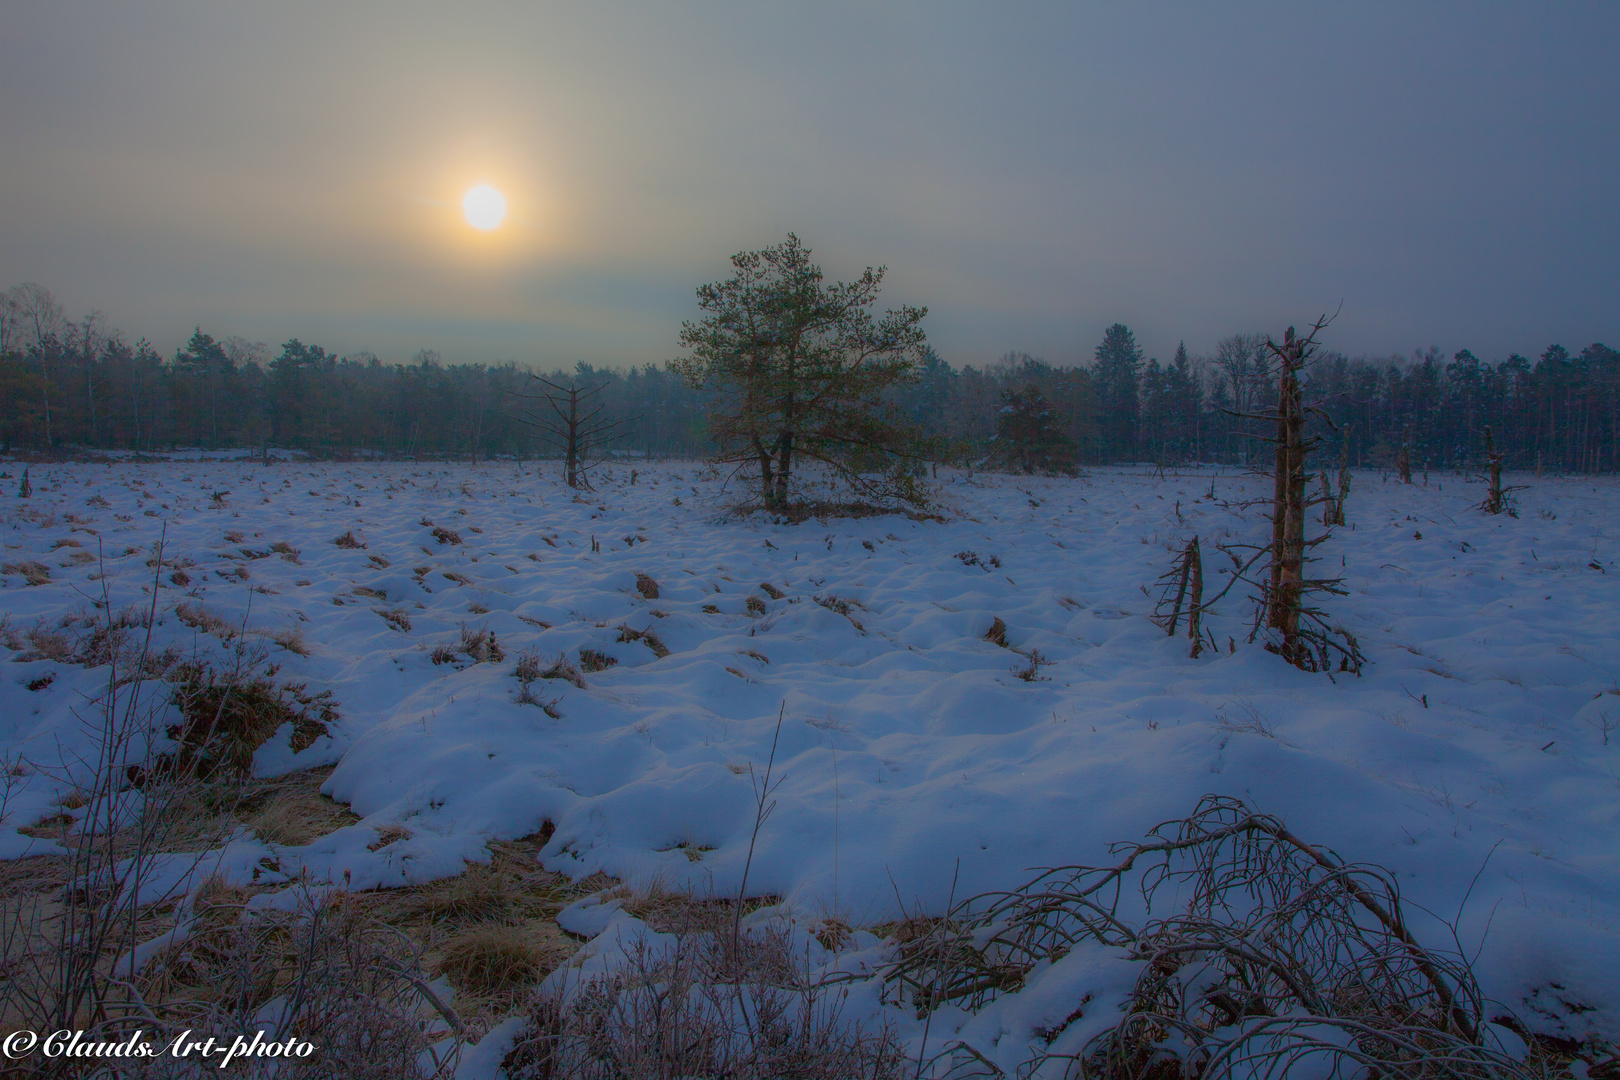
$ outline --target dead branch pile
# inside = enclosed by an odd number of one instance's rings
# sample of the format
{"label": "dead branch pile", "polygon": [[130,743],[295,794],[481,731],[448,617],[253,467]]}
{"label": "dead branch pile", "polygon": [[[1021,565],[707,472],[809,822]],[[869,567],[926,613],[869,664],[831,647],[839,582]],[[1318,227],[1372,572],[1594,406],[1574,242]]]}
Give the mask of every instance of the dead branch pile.
{"label": "dead branch pile", "polygon": [[[1016,890],[978,897],[956,907],[935,933],[916,937],[885,976],[923,1011],[947,1003],[978,1010],[999,994],[1020,988],[1031,972],[1088,942],[1122,949],[1141,966],[1119,1022],[1069,1054],[1051,1053],[1028,1064],[1029,1070],[1053,1061],[1066,1076],[1120,1078],[1325,1076],[1471,1078],[1532,1076],[1533,1071],[1488,1042],[1479,987],[1462,958],[1428,950],[1408,930],[1395,877],[1377,866],[1350,863],[1295,836],[1275,817],[1254,812],[1239,800],[1210,795],[1186,818],[1163,823],[1140,842],[1114,845],[1114,865],[1051,868]],[[976,1050],[956,1042],[934,1062],[952,1061],[951,1076],[1000,1075]],[[1131,921],[1122,902],[1134,892],[1142,899],[1143,922]]]}

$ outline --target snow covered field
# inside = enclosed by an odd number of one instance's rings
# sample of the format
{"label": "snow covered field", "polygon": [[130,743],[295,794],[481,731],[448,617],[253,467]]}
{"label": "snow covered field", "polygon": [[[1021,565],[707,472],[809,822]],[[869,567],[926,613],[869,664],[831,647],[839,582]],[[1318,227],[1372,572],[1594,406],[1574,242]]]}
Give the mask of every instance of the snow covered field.
{"label": "snow covered field", "polygon": [[[1394,871],[1428,945],[1454,948],[1449,929],[1417,908],[1454,922],[1486,990],[1550,1034],[1620,1036],[1620,481],[1517,477],[1519,518],[1477,513],[1483,489],[1451,474],[1411,487],[1358,472],[1345,527],[1314,552],[1350,591],[1325,606],[1360,642],[1370,662],[1362,677],[1303,674],[1246,639],[1251,609],[1240,585],[1208,624],[1219,646],[1196,660],[1148,619],[1150,587],[1190,535],[1202,537],[1210,574],[1222,564],[1213,543],[1264,539],[1263,509],[1237,506],[1270,483],[1223,472],[1102,469],[1076,480],[940,473],[937,521],[888,516],[791,524],[728,516],[719,483],[691,462],[614,467],[586,497],[560,486],[555,466],[194,462],[36,466],[28,501],[8,479],[0,522],[7,571],[0,599],[12,635],[86,611],[106,587],[113,609],[150,602],[152,545],[164,539],[157,643],[217,654],[221,642],[173,614],[181,601],[258,632],[281,674],[332,692],[342,716],[327,736],[295,755],[284,731],[255,760],[260,775],[337,763],[325,789],[364,818],[304,848],[277,849],[245,836],[218,859],[243,878],[271,854],[283,871],[363,888],[434,880],[487,856],[484,843],[556,828],[541,857],[547,869],[722,894],[738,890],[754,822],[754,778],[763,773],[782,710],[775,810],[758,836],[747,891],[780,896],[797,919],[866,926],[1028,879],[1027,868],[1106,859],[1107,845],[1189,812],[1205,792],[1232,795],[1283,818],[1298,836]],[[42,766],[14,779],[0,833],[0,857],[52,847],[15,831],[57,811],[52,768],[87,746],[82,706],[105,686],[105,673],[42,660],[6,664],[0,686],[0,750]],[[582,651],[615,661],[581,680],[535,679],[528,704],[514,671],[525,652],[580,665]],[[463,631],[492,633],[504,659],[443,661]],[[606,927],[581,908],[576,926]],[[985,638],[1000,619],[1006,647]]]}

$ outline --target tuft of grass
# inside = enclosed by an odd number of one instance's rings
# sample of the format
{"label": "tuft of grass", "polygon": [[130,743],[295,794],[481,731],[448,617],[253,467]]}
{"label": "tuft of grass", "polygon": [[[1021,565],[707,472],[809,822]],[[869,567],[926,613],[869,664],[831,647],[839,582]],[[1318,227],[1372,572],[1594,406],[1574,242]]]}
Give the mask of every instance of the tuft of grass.
{"label": "tuft of grass", "polygon": [[982,639],[1003,648],[1008,648],[1007,635],[1007,627],[1004,621],[999,617],[995,617],[991,626]]}
{"label": "tuft of grass", "polygon": [[480,926],[465,931],[447,944],[436,967],[437,974],[449,979],[458,989],[482,996],[494,996],[528,985],[538,983],[547,971],[547,952],[525,928],[509,926]]}
{"label": "tuft of grass", "polygon": [[750,595],[746,599],[746,610],[751,617],[756,617],[765,614],[767,610],[766,605],[758,597]]}
{"label": "tuft of grass", "polygon": [[364,549],[366,546],[365,542],[356,537],[351,529],[332,541],[337,546],[341,548],[352,549]]}
{"label": "tuft of grass", "polygon": [[460,629],[460,641],[457,651],[465,655],[475,663],[500,663],[505,659],[505,655],[493,631],[486,628],[475,631],[463,624]]}
{"label": "tuft of grass", "polygon": [[579,651],[580,661],[580,666],[586,673],[596,673],[618,664],[617,659],[597,650],[582,647]]}
{"label": "tuft of grass", "polygon": [[408,839],[413,835],[410,830],[397,823],[388,823],[376,829],[376,839],[367,845],[367,850],[374,852],[404,839]]}
{"label": "tuft of grass", "polygon": [[434,882],[419,893],[411,902],[412,911],[432,921],[485,922],[511,921],[525,898],[508,876],[482,864],[469,863],[464,874]]}
{"label": "tuft of grass", "polygon": [[6,575],[21,575],[29,586],[43,585],[50,581],[49,569],[43,564],[36,561],[23,561],[25,562],[6,563],[0,568]]}
{"label": "tuft of grass", "polygon": [[279,554],[286,560],[296,564],[300,564],[301,550],[294,548],[285,541],[277,541],[270,546],[270,550]]}
{"label": "tuft of grass", "polygon": [[438,543],[443,544],[459,545],[463,543],[462,538],[456,531],[435,525],[431,530],[433,536]]}
{"label": "tuft of grass", "polygon": [[247,825],[265,841],[280,846],[304,846],[345,826],[359,822],[360,818],[345,806],[320,793],[319,789],[331,772],[330,766],[278,778],[250,796],[245,803]]}
{"label": "tuft of grass", "polygon": [[401,632],[409,632],[412,628],[412,623],[407,611],[402,608],[393,608],[391,609],[374,609],[376,613]]}
{"label": "tuft of grass", "polygon": [[577,667],[571,662],[565,654],[560,653],[555,661],[546,669],[539,674],[542,679],[563,679],[581,690],[586,688],[585,682]]}
{"label": "tuft of grass", "polygon": [[330,691],[312,695],[306,692],[306,684],[289,682],[278,685],[266,677],[247,677],[238,672],[219,671],[206,662],[188,661],[174,665],[167,676],[171,686],[171,700],[182,716],[182,722],[168,728],[168,736],[181,746],[175,757],[161,759],[153,771],[164,772],[164,765],[205,777],[224,770],[244,779],[251,773],[253,754],[284,724],[292,724],[291,750],[298,753],[329,733],[329,725],[340,717]]}
{"label": "tuft of grass", "polygon": [[287,650],[303,657],[311,656],[311,649],[305,640],[301,631],[297,628],[287,628],[269,632],[266,636]]}
{"label": "tuft of grass", "polygon": [[670,655],[670,650],[651,628],[644,631],[635,630],[627,625],[620,625],[618,641],[624,643],[634,642],[638,641],[647,646],[660,659]]}
{"label": "tuft of grass", "polygon": [[762,582],[758,588],[773,600],[779,600],[785,597],[786,593],[776,587],[768,582]]}
{"label": "tuft of grass", "polygon": [[858,632],[864,633],[864,627],[851,611],[862,606],[857,602],[846,600],[831,594],[823,596],[816,596],[814,601],[823,607],[847,618]]}
{"label": "tuft of grass", "polygon": [[186,626],[212,635],[227,643],[233,641],[238,633],[238,628],[226,619],[199,604],[184,601],[174,607],[175,615]]}
{"label": "tuft of grass", "polygon": [[655,600],[660,598],[660,590],[657,582],[650,576],[641,572],[636,572],[636,588],[640,595],[646,600]]}

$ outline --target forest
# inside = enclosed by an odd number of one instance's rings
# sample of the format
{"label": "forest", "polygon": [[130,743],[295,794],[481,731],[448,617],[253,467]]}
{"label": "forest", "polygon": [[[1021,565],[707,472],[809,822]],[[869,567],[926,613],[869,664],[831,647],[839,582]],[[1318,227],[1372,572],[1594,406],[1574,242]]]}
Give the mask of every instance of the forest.
{"label": "forest", "polygon": [[[184,348],[165,356],[144,341],[130,342],[95,314],[71,321],[46,288],[21,284],[0,295],[0,450],[69,454],[87,450],[153,452],[179,448],[297,450],[325,458],[368,454],[464,459],[549,456],[559,452],[533,419],[547,410],[537,375],[560,385],[600,388],[601,421],[616,422],[614,451],[656,457],[708,455],[707,399],[664,361],[617,370],[577,364],[570,370],[518,363],[453,363],[426,349],[407,363],[388,363],[367,352],[338,355],[294,337],[276,349],[238,337],[217,338],[198,326]],[[1128,461],[1247,463],[1265,422],[1251,418],[1277,395],[1264,332],[1233,333],[1202,354],[1180,346],[1168,362],[1146,357],[1127,326],[1109,327],[1088,366],[1060,366],[1016,350],[982,366],[953,364],[927,348],[914,381],[891,391],[891,404],[964,462],[1024,471],[1062,471],[1078,465]],[[1506,467],[1578,473],[1614,472],[1620,419],[1620,352],[1595,342],[1577,353],[1551,344],[1534,360],[1515,354],[1493,362],[1464,349],[1448,357],[1435,347],[1408,355],[1350,357],[1327,349],[1303,376],[1323,452],[1357,467],[1393,467],[1404,448],[1412,468],[1465,468],[1483,464],[1486,427]]]}

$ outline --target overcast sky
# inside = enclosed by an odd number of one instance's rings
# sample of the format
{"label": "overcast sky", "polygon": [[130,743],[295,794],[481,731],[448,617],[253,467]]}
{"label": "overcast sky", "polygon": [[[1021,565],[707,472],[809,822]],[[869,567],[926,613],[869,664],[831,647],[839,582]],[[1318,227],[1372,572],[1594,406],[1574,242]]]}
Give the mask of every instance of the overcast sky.
{"label": "overcast sky", "polygon": [[[1351,354],[1469,347],[1485,359],[1620,338],[1620,4],[1220,3],[589,3],[85,3],[0,0],[0,287],[37,280],[76,314],[98,307],[123,332],[172,353],[193,328],[280,344],[289,337],[396,360],[430,347],[452,360],[635,364],[677,356],[680,320],[696,317],[695,286],[728,275],[730,254],[800,234],[833,279],[886,264],[885,304],[926,303],[930,340],[949,362],[981,365],[1014,348],[1063,364],[1087,360],[1108,323],[1127,322],[1150,355],[1167,358],[1182,339],[1196,355],[1233,331],[1281,330],[1344,304],[1326,344]],[[458,200],[478,182],[505,192],[512,217],[488,235],[467,226]]]}

